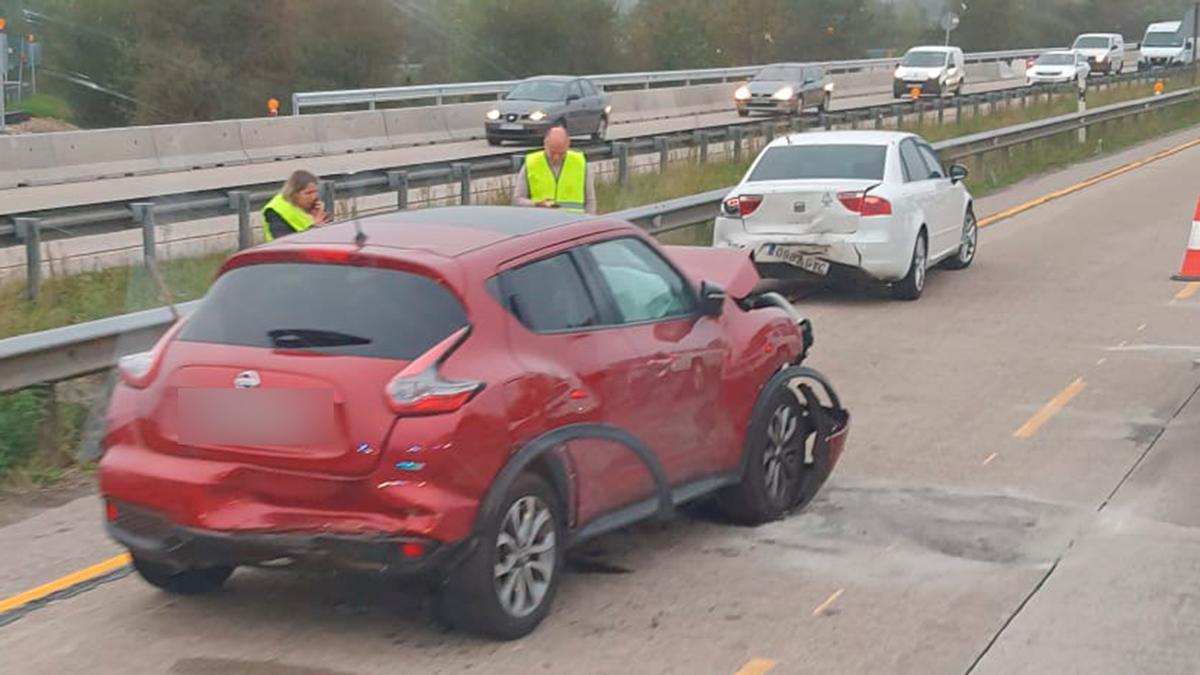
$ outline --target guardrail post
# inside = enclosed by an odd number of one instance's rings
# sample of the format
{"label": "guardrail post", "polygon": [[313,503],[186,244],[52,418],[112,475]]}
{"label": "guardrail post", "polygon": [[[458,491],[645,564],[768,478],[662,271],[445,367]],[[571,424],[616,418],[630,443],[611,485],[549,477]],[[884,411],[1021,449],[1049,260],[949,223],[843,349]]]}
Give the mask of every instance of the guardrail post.
{"label": "guardrail post", "polygon": [[699,161],[702,164],[707,163],[708,157],[708,142],[707,133],[702,130],[697,130],[693,132],[693,145],[698,149]]}
{"label": "guardrail post", "polygon": [[455,162],[451,164],[454,174],[458,176],[460,187],[460,203],[468,206],[471,202],[471,165],[467,162]]}
{"label": "guardrail post", "polygon": [[617,162],[617,184],[624,185],[628,183],[629,175],[629,145],[625,142],[613,142],[612,149]]}
{"label": "guardrail post", "polygon": [[228,192],[229,207],[237,212],[238,220],[238,249],[243,250],[249,248],[253,245],[250,223],[250,192],[242,190],[236,190]]}
{"label": "guardrail post", "polygon": [[147,267],[152,267],[157,263],[156,246],[156,234],[154,212],[154,204],[150,202],[135,202],[130,205],[134,220],[142,225],[144,261]]}
{"label": "guardrail post", "polygon": [[334,181],[324,180],[319,180],[318,185],[321,200],[330,219],[334,218],[336,209],[335,205],[336,197],[336,187]]}
{"label": "guardrail post", "polygon": [[943,99],[939,98],[937,102],[937,123],[940,125],[944,124],[945,104]]}
{"label": "guardrail post", "polygon": [[897,129],[903,127],[904,123],[905,116],[904,112],[905,106],[902,104],[897,104],[894,109],[897,120]]}
{"label": "guardrail post", "polygon": [[874,111],[875,125],[874,123],[875,129],[883,129],[884,125],[884,117],[883,110],[878,108]]}
{"label": "guardrail post", "polygon": [[973,112],[972,116],[976,118],[980,117],[980,99],[977,97],[973,99],[972,105],[973,107]]}
{"label": "guardrail post", "polygon": [[765,140],[765,144],[768,144],[774,140],[775,136],[775,124],[771,121],[764,121],[761,126],[763,136]]}
{"label": "guardrail post", "polygon": [[829,113],[825,112],[819,113],[820,117],[820,123],[823,128],[828,131],[832,129],[832,117]]}
{"label": "guardrail post", "polygon": [[742,148],[744,132],[741,126],[730,127],[730,134],[733,144],[734,159],[736,163],[741,161],[743,152]]}
{"label": "guardrail post", "polygon": [[386,172],[389,189],[395,191],[397,195],[397,210],[405,210],[408,206],[408,181],[407,172],[402,170],[391,170]]}
{"label": "guardrail post", "polygon": [[40,289],[41,280],[40,219],[27,217],[16,217],[14,223],[17,237],[23,241],[25,245],[27,276],[27,297],[30,303],[36,302]]}
{"label": "guardrail post", "polygon": [[654,139],[654,144],[659,154],[659,167],[660,173],[667,171],[669,160],[669,138],[662,136],[656,136]]}

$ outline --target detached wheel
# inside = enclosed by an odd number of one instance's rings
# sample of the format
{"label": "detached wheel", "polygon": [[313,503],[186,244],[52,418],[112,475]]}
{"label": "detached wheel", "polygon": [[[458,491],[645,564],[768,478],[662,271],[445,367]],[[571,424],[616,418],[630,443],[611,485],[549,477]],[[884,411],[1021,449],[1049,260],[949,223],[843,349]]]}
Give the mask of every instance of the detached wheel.
{"label": "detached wheel", "polygon": [[133,565],[139,576],[152,585],[172,594],[185,595],[197,595],[215,591],[222,587],[234,571],[233,566],[221,566],[189,569],[181,572],[174,571],[169,567],[134,556]]}
{"label": "detached wheel", "polygon": [[592,135],[592,140],[598,142],[602,142],[606,139],[609,121],[607,117],[601,117],[596,130]]}
{"label": "detached wheel", "polygon": [[956,270],[964,269],[970,266],[976,255],[978,235],[978,226],[975,215],[969,208],[964,216],[964,220],[961,243],[957,253],[943,262],[943,266],[947,269]]}
{"label": "detached wheel", "polygon": [[563,560],[564,520],[556,495],[543,479],[533,474],[524,474],[515,481],[493,521],[488,523],[473,553],[450,573],[440,599],[442,617],[454,627],[502,640],[512,640],[526,636],[536,628],[548,613],[560,580]]}
{"label": "detached wheel", "polygon": [[793,509],[807,504],[816,494],[820,486],[819,459],[813,456],[816,446],[816,428],[806,408],[788,388],[779,386],[749,425],[746,439],[747,467],[741,482],[720,492],[718,498],[722,509],[731,520],[745,525],[756,525],[779,519]]}
{"label": "detached wheel", "polygon": [[897,299],[911,301],[919,299],[923,292],[926,278],[928,255],[928,246],[925,233],[922,231],[918,236],[915,243],[909,271],[905,277],[892,285],[892,296]]}

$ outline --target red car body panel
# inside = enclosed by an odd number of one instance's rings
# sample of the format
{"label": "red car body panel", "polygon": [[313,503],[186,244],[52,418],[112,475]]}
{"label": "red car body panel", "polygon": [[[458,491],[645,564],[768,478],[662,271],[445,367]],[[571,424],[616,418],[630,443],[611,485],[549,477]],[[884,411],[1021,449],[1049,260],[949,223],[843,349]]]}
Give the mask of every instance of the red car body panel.
{"label": "red car body panel", "polygon": [[[112,501],[151,511],[186,528],[223,533],[324,533],[421,537],[450,544],[470,536],[480,503],[505,463],[522,445],[553,429],[582,422],[611,424],[633,433],[656,453],[672,485],[738,471],[752,408],[763,385],[776,370],[801,356],[805,347],[796,325],[782,310],[742,310],[733,299],[748,294],[759,279],[748,259],[734,252],[671,247],[670,260],[693,285],[708,279],[729,291],[722,314],[553,334],[532,333],[488,292],[488,280],[503,271],[583,243],[633,236],[663,250],[637,227],[619,221],[585,218],[514,234],[437,221],[440,209],[432,209],[427,228],[381,216],[361,221],[368,244],[356,248],[349,223],[316,229],[235,255],[222,270],[286,261],[396,268],[432,278],[461,302],[472,332],[439,368],[445,378],[478,380],[486,386],[457,412],[423,417],[401,417],[389,408],[384,387],[408,362],[182,341],[169,332],[157,346],[161,358],[145,389],[119,384],[111,400],[99,474],[102,494]],[[239,371],[252,368],[262,375],[261,388],[310,388],[329,392],[334,402],[334,435],[328,443],[300,449],[181,443],[177,400],[181,387],[227,388]],[[653,494],[647,467],[623,447],[601,441],[573,441],[556,453],[566,470],[570,522],[573,528]],[[469,217],[490,218],[502,209],[458,209]],[[843,433],[833,440],[840,454]]]}

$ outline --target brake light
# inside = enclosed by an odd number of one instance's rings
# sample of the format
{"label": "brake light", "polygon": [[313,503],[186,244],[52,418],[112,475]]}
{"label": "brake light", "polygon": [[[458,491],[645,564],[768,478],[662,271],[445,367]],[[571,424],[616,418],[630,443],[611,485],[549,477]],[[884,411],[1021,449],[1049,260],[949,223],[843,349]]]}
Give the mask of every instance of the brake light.
{"label": "brake light", "polygon": [[470,332],[470,326],[466,326],[449,336],[412,362],[396,375],[386,386],[386,396],[390,407],[399,415],[412,416],[442,414],[457,411],[483,389],[484,382],[451,380],[442,377],[438,367],[466,340]]}
{"label": "brake light", "polygon": [[762,201],[762,195],[742,195],[727,199],[724,203],[726,213],[730,215],[738,215],[743,218],[752,214],[758,208]]}
{"label": "brake light", "polygon": [[891,215],[892,211],[890,202],[882,197],[866,195],[862,192],[843,192],[838,194],[838,199],[846,209],[864,216],[876,216]]}
{"label": "brake light", "polygon": [[105,502],[105,517],[108,522],[115,522],[119,515],[118,507],[114,502],[107,500]]}

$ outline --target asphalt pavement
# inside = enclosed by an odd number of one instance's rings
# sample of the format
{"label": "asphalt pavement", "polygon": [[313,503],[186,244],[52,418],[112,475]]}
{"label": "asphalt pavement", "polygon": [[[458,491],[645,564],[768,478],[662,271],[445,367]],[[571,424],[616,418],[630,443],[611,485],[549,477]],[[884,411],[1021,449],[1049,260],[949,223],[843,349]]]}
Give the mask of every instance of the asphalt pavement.
{"label": "asphalt pavement", "polygon": [[[855,416],[847,454],[819,498],[803,513],[761,528],[732,527],[696,509],[665,525],[643,525],[602,538],[586,551],[593,564],[574,566],[547,621],[525,641],[496,643],[434,629],[421,619],[417,595],[357,579],[249,570],[238,571],[224,592],[201,598],[171,598],[128,576],[48,604],[0,627],[0,673],[330,675],[384,673],[576,673],[719,674],[742,673],[1191,673],[1200,669],[1200,614],[1192,588],[1200,562],[1200,492],[1193,489],[1200,432],[1200,292],[1168,279],[1179,267],[1196,203],[1200,148],[1186,150],[993,224],[982,230],[978,259],[968,271],[933,271],[921,301],[902,304],[868,288],[813,291],[799,305],[814,321],[817,343],[810,364],[828,374]],[[103,539],[97,500],[85,498],[0,530],[0,599],[106,559],[119,551]],[[977,202],[979,216],[987,216],[1200,136],[1195,129],[1023,184]]]}

